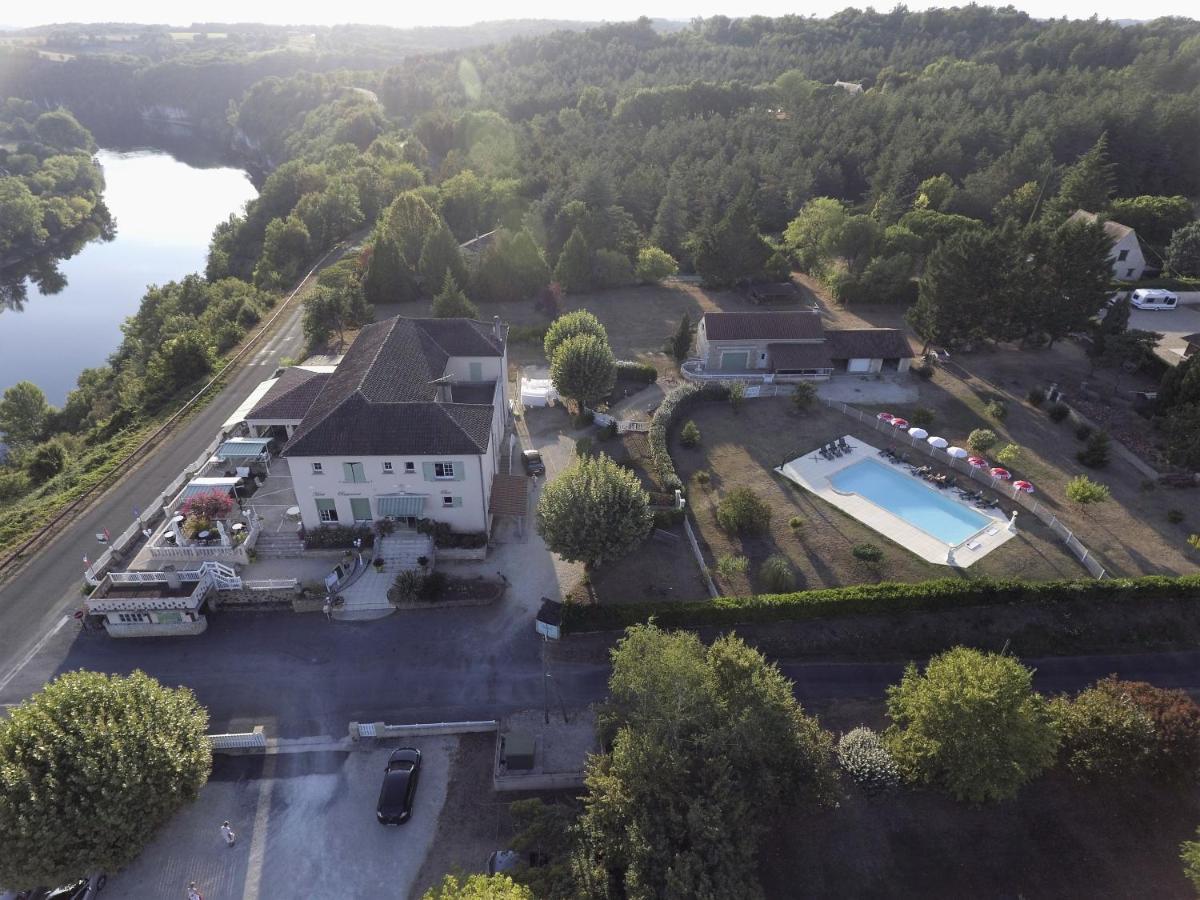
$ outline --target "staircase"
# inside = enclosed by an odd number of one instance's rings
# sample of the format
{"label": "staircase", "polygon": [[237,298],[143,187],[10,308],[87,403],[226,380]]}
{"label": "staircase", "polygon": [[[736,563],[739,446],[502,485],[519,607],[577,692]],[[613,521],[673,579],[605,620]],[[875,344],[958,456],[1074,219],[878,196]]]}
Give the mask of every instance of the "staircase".
{"label": "staircase", "polygon": [[284,558],[292,558],[302,555],[305,548],[298,534],[295,530],[288,529],[280,532],[271,532],[264,530],[259,533],[254,549],[259,559]]}
{"label": "staircase", "polygon": [[420,568],[419,557],[426,557],[428,566],[432,567],[435,555],[432,537],[408,530],[395,532],[378,540],[375,549],[375,558],[382,558],[384,562],[384,571],[392,573]]}

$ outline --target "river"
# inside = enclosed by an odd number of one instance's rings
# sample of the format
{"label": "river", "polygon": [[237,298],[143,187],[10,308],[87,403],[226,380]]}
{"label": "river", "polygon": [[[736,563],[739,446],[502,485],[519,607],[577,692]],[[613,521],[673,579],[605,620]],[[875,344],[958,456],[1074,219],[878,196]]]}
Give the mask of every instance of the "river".
{"label": "river", "polygon": [[[157,149],[118,150],[102,149],[97,155],[106,180],[104,200],[117,226],[114,239],[90,241],[75,255],[56,264],[66,286],[53,293],[44,293],[33,280],[26,280],[23,304],[0,311],[0,392],[19,381],[28,380],[40,386],[51,403],[60,406],[83,369],[102,365],[121,342],[121,322],[136,312],[148,284],[162,284],[204,269],[210,237],[215,226],[258,194],[246,172],[230,166],[192,166]],[[43,283],[48,287],[61,279],[49,278]]]}

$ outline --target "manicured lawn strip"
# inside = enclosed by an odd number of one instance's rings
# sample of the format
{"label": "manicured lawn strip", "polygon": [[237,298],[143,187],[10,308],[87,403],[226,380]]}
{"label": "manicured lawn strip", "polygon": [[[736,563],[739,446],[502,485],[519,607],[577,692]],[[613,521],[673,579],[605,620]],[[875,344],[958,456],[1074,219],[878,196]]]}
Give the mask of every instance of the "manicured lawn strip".
{"label": "manicured lawn strip", "polygon": [[612,606],[567,604],[563,626],[570,633],[621,629],[654,618],[659,625],[674,627],[726,626],[747,623],[798,620],[827,617],[939,611],[963,607],[1033,603],[1055,600],[1110,602],[1133,602],[1164,599],[1200,599],[1200,575],[1172,577],[1164,576],[1101,580],[1087,579],[1036,582],[992,579],[973,580],[943,579],[909,584],[888,582],[781,594],[719,598],[709,601],[643,603]]}

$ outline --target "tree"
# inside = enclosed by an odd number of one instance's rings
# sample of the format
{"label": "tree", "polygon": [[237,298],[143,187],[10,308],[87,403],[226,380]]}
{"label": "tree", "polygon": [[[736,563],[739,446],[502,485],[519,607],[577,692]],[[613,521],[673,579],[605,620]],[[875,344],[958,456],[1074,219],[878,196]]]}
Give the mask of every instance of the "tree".
{"label": "tree", "polygon": [[303,306],[302,327],[308,346],[313,348],[327,344],[335,333],[338,337],[339,346],[345,342],[344,331],[351,324],[348,308],[342,295],[329,288],[317,286],[305,298]]}
{"label": "tree", "polygon": [[1073,698],[1061,697],[1050,702],[1050,713],[1062,738],[1060,756],[1073,774],[1085,780],[1128,778],[1137,777],[1146,767],[1155,745],[1156,738],[1153,720],[1126,695],[1099,687],[1091,687]]}
{"label": "tree", "polygon": [[379,234],[373,245],[363,282],[363,290],[368,301],[372,303],[390,303],[415,299],[418,292],[412,270],[404,260],[397,242],[385,234]]}
{"label": "tree", "polygon": [[1194,470],[1200,469],[1200,403],[1187,403],[1171,409],[1165,419],[1163,426],[1167,439],[1168,456],[1173,463]]}
{"label": "tree", "polygon": [[437,318],[464,318],[477,319],[481,316],[478,307],[467,298],[465,294],[458,286],[452,274],[448,270],[445,274],[441,292],[435,297],[432,307],[433,316]]}
{"label": "tree", "polygon": [[37,446],[30,455],[25,466],[27,473],[34,483],[39,484],[46,482],[64,470],[69,460],[68,450],[59,439],[52,439]]}
{"label": "tree", "polygon": [[601,289],[609,289],[629,285],[635,282],[634,272],[629,258],[623,251],[601,248],[595,252],[593,268],[595,285]]}
{"label": "tree", "polygon": [[1194,222],[1174,231],[1167,248],[1166,262],[1169,269],[1177,275],[1192,277],[1200,277],[1200,222]]}
{"label": "tree", "polygon": [[950,201],[956,189],[954,182],[949,176],[943,173],[926,179],[920,183],[916,200],[913,204],[915,208],[925,208],[942,211]]}
{"label": "tree", "polygon": [[772,513],[770,508],[751,488],[737,487],[728,492],[719,502],[716,513],[717,522],[724,529],[732,533],[744,535],[754,535],[764,533],[768,529]]}
{"label": "tree", "polygon": [[227,491],[213,490],[194,495],[180,504],[179,511],[185,518],[195,517],[204,519],[211,522],[227,518],[233,509],[233,501]]}
{"label": "tree", "polygon": [[202,334],[196,328],[184,332],[169,340],[153,353],[148,362],[143,387],[146,400],[151,406],[158,406],[184,387],[192,384],[212,371],[212,363],[209,348]]}
{"label": "tree", "polygon": [[456,284],[463,285],[467,283],[468,273],[457,242],[445,223],[440,224],[425,237],[419,260],[419,271],[423,278],[427,293],[444,284],[447,275],[452,276]]}
{"label": "tree", "polygon": [[75,150],[92,150],[96,147],[92,135],[66,110],[60,108],[41,114],[34,123],[34,130],[39,140],[60,150],[68,151]]}
{"label": "tree", "polygon": [[1140,240],[1160,248],[1166,246],[1174,232],[1194,221],[1195,217],[1189,200],[1182,196],[1143,196],[1113,199],[1108,210],[1108,218],[1134,229]]}
{"label": "tree", "polygon": [[1107,466],[1109,460],[1110,442],[1108,434],[1102,431],[1096,431],[1089,436],[1085,448],[1077,453],[1076,457],[1080,463],[1090,468],[1103,468]]}
{"label": "tree", "polygon": [[741,281],[751,280],[761,277],[772,251],[757,229],[748,196],[741,195],[716,224],[698,229],[690,241],[690,247],[697,271],[703,278],[706,285],[714,287],[729,287]]}
{"label": "tree", "polygon": [[832,798],[831,737],[797,705],[790,682],[758,652],[734,636],[723,636],[706,648],[693,633],[664,631],[647,624],[630,628],[612,653],[611,699],[598,718],[603,743],[612,747],[611,754],[593,757],[588,768],[585,808],[579,824],[580,839],[574,866],[581,896],[716,897],[740,900],[759,896],[756,853],[759,838],[783,807],[826,805]]}
{"label": "tree", "polygon": [[584,334],[594,335],[607,343],[608,339],[606,330],[593,313],[584,310],[577,310],[561,316],[554,320],[547,330],[543,343],[543,348],[547,361],[552,363],[556,349],[569,338]]}
{"label": "tree", "polygon": [[683,447],[693,447],[701,441],[701,434],[700,430],[693,420],[689,420],[682,428],[680,434],[680,442]]}
{"label": "tree", "polygon": [[967,443],[969,447],[979,453],[984,453],[993,447],[998,441],[998,437],[995,432],[990,429],[975,429],[968,436]]}
{"label": "tree", "polygon": [[262,253],[254,273],[254,285],[266,289],[281,289],[293,283],[303,271],[311,252],[309,232],[303,221],[296,214],[285,218],[275,218],[267,225]]}
{"label": "tree", "polygon": [[1180,847],[1180,854],[1184,869],[1184,873],[1198,893],[1200,893],[1200,829],[1197,829],[1197,841],[1184,841]]}
{"label": "tree", "polygon": [[788,225],[784,234],[784,243],[803,271],[818,273],[833,253],[832,247],[834,238],[839,232],[847,216],[846,209],[840,201],[829,197],[817,197],[805,203],[798,214]]}
{"label": "tree", "polygon": [[580,229],[576,227],[560,252],[554,272],[554,278],[567,293],[587,291],[593,283],[591,254],[586,241]]}
{"label": "tree", "polygon": [[0,435],[6,444],[14,448],[32,444],[41,439],[49,416],[53,414],[53,409],[48,403],[41,389],[30,381],[21,381],[6,390],[0,400]]}
{"label": "tree", "polygon": [[6,850],[0,858],[0,884],[59,884],[78,877],[81,872],[123,869],[177,810],[195,799],[211,768],[211,749],[206,736],[207,714],[187,688],[168,689],[138,670],[126,677],[77,670],[60,676],[0,720],[0,843]]}
{"label": "tree", "polygon": [[1086,506],[1107,501],[1110,497],[1110,491],[1107,486],[1093,481],[1084,475],[1078,475],[1068,481],[1065,488],[1066,497],[1081,506]]}
{"label": "tree", "polygon": [[[635,474],[617,465],[605,454],[592,457],[582,457],[544,487],[536,509],[537,529],[551,551],[570,562],[584,562],[588,568],[597,568],[602,562],[615,560],[627,554],[649,534],[653,523],[648,496]],[[572,340],[596,340],[591,337]]]}
{"label": "tree", "polygon": [[615,382],[616,372],[615,360],[606,340],[594,335],[577,335],[566,339],[555,351],[551,364],[551,379],[555,388],[562,396],[575,400],[582,406],[593,405],[609,395]]}
{"label": "tree", "polygon": [[6,254],[13,248],[23,251],[28,251],[45,241],[48,235],[43,225],[42,211],[38,200],[19,177],[0,176],[0,253]]}
{"label": "tree", "polygon": [[1032,672],[1013,658],[958,646],[931,659],[922,673],[910,662],[900,683],[888,688],[888,713],[893,723],[884,735],[899,767],[908,779],[941,787],[959,799],[975,803],[1012,798],[1021,786],[1053,764],[1059,741],[1044,698],[1032,691]]}
{"label": "tree", "polygon": [[440,884],[425,891],[421,900],[534,900],[534,894],[530,889],[513,881],[507,874],[498,873],[493,875],[474,874],[460,878],[455,875],[446,875]]}
{"label": "tree", "polygon": [[542,252],[527,231],[516,232],[502,231],[489,249],[484,252],[475,276],[476,287],[479,295],[484,299],[496,301],[512,301],[526,299],[533,296],[551,281],[551,274]]}
{"label": "tree", "polygon": [[644,283],[656,283],[669,276],[675,275],[679,269],[677,260],[665,251],[654,246],[640,248],[635,269],[637,281]]}
{"label": "tree", "polygon": [[1153,774],[1169,781],[1194,783],[1200,774],[1200,707],[1184,690],[1160,688],[1145,682],[1124,681],[1112,676],[1098,681],[1095,688],[1117,697],[1127,698],[1138,709],[1149,717],[1154,727],[1155,743],[1148,761]]}
{"label": "tree", "polygon": [[796,383],[791,395],[791,399],[793,407],[796,411],[804,411],[810,408],[816,400],[817,394],[815,386],[811,382],[805,381]]}
{"label": "tree", "polygon": [[1025,290],[1030,302],[1021,305],[1027,334],[1039,329],[1047,335],[1050,345],[1072,332],[1084,330],[1099,311],[1104,309],[1111,293],[1112,266],[1108,256],[1113,243],[1101,224],[1075,221],[1064,223],[1048,234],[1036,232],[1030,254],[1034,259],[1031,283]]}
{"label": "tree", "polygon": [[938,245],[929,257],[920,283],[917,302],[906,315],[908,321],[926,343],[949,346],[995,338],[1000,334],[1006,313],[1012,307],[1011,256],[1005,242],[991,232],[972,229],[954,234]]}
{"label": "tree", "polygon": [[1108,161],[1108,143],[1106,134],[1102,134],[1094,145],[1064,171],[1057,194],[1045,207],[1044,218],[1053,225],[1060,224],[1077,210],[1099,212],[1107,207],[1113,192],[1114,178],[1114,166]]}
{"label": "tree", "polygon": [[423,247],[428,236],[444,224],[422,196],[415,191],[407,191],[396,197],[381,218],[382,233],[395,243],[401,257],[411,270],[417,271]]}

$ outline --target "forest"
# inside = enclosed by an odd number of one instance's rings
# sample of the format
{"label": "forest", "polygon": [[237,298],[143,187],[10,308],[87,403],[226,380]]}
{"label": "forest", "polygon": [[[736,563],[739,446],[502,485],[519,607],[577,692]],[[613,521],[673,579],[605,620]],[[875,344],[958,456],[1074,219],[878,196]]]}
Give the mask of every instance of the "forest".
{"label": "forest", "polygon": [[[16,465],[54,443],[52,465],[0,474],[0,496],[16,497],[71,473],[70,459],[158,411],[207,374],[314,261],[347,237],[365,236],[362,252],[327,270],[307,303],[304,329],[314,345],[370,317],[370,304],[438,294],[443,310],[528,298],[553,315],[557,290],[582,291],[697,271],[713,287],[784,277],[795,266],[822,278],[841,301],[913,304],[909,319],[927,339],[946,343],[962,337],[1056,340],[1090,320],[1107,292],[1100,228],[1063,224],[1076,207],[1137,220],[1153,263],[1178,275],[1200,275],[1200,239],[1189,199],[1200,195],[1200,23],[1168,18],[1128,27],[1100,21],[1036,21],[1019,11],[973,7],[923,12],[846,10],[829,18],[711,18],[668,28],[651,20],[526,35],[484,46],[415,45],[383,29],[320,30],[315,45],[220,25],[195,26],[225,36],[182,49],[139,38],[114,49],[76,34],[71,58],[49,59],[26,45],[0,45],[0,72],[12,129],[63,131],[60,104],[90,128],[110,128],[169,110],[261,174],[261,196],[214,231],[206,272],[150,290],[107,366],[85,372],[61,411],[30,399],[36,425],[13,440],[11,409],[0,408]],[[1031,290],[1073,290],[1067,315],[1030,321],[1018,301]],[[965,321],[946,299],[981,282],[988,288],[986,313]],[[998,277],[1025,258],[1036,258],[1030,282]],[[456,244],[499,229],[480,254],[463,255]],[[20,150],[26,168],[62,158]],[[5,177],[31,193],[34,170]]]}

